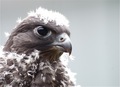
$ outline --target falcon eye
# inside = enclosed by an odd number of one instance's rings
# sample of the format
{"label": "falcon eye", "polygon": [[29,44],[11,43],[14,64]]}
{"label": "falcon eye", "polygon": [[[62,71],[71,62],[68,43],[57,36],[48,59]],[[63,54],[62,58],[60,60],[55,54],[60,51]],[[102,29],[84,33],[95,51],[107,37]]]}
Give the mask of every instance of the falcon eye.
{"label": "falcon eye", "polygon": [[51,31],[46,28],[42,26],[39,26],[35,28],[34,31],[35,35],[39,36],[40,37],[44,37],[45,38],[51,35]]}

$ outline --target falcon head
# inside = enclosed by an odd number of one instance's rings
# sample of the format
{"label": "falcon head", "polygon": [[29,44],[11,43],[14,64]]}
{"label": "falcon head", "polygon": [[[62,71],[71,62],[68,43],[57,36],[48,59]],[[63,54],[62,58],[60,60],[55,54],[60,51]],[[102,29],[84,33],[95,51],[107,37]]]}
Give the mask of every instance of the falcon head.
{"label": "falcon head", "polygon": [[57,12],[49,11],[40,7],[35,11],[30,12],[27,17],[22,20],[21,21],[15,28],[11,34],[5,45],[4,50],[4,51],[15,52],[19,54],[25,53],[26,54],[31,54],[35,49],[40,51],[40,53],[42,56],[51,60],[55,60],[60,57],[63,53],[63,52],[67,52],[71,55],[72,47],[70,39],[69,23],[67,19],[61,14]]}

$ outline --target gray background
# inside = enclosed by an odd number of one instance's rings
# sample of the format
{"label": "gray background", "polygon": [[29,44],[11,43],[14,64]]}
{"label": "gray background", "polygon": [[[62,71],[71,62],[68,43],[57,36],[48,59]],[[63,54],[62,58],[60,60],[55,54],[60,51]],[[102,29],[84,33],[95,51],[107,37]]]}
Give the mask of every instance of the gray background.
{"label": "gray background", "polygon": [[23,18],[27,16],[27,12],[34,10],[40,6],[45,8],[54,10],[58,11],[63,14],[69,19],[70,23],[71,37],[73,45],[73,55],[75,56],[75,60],[74,61],[70,61],[69,66],[72,70],[72,71],[77,73],[77,84],[79,84],[83,87],[119,87],[120,83],[119,76],[120,71],[120,67],[119,66],[120,61],[119,59],[120,55],[119,51],[120,47],[119,42],[120,44],[120,34],[119,25],[120,17],[119,19],[120,11],[119,0],[0,0],[0,44],[2,45],[5,43],[6,39],[4,35],[4,32],[11,32],[11,31],[14,27],[16,25],[16,21],[19,17]]}

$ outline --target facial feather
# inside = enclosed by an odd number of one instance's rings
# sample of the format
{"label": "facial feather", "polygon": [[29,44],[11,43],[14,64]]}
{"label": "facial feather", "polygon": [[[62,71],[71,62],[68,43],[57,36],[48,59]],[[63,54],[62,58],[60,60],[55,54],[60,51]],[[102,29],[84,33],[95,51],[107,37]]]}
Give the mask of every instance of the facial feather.
{"label": "facial feather", "polygon": [[[53,52],[54,54],[56,54],[57,53],[58,54],[58,57],[62,54],[60,52],[56,52],[60,50],[56,50],[55,46],[53,46],[53,48],[48,46],[49,44],[51,44],[52,42],[54,42],[55,37],[57,37],[57,35],[62,34],[62,33],[66,33],[67,35],[70,36],[70,32],[69,29],[68,29],[69,23],[68,20],[62,14],[56,12],[53,12],[53,11],[49,11],[45,9],[39,8],[35,12],[33,12],[32,13],[31,12],[28,14],[28,17],[25,18],[17,25],[11,34],[7,42],[6,43],[4,48],[4,51],[12,51],[13,52],[13,51],[17,53],[29,53],[30,54],[30,52],[31,52],[36,49],[42,51],[42,49],[45,49],[45,50],[50,48],[50,50],[49,51]],[[48,37],[48,38],[42,38],[42,39],[36,37],[33,31],[34,31],[34,29],[39,26],[42,26],[48,29],[47,30],[51,31],[52,33],[51,36]],[[55,49],[53,51],[51,51],[51,48],[53,49],[54,47]],[[48,16],[47,14],[49,14]],[[46,52],[44,51],[44,53]],[[59,55],[58,53],[60,53]],[[48,13],[46,14],[46,13]],[[61,22],[61,21],[63,21]],[[45,47],[43,48],[43,47]],[[55,52],[55,53],[54,53]],[[50,54],[49,55],[50,55]]]}

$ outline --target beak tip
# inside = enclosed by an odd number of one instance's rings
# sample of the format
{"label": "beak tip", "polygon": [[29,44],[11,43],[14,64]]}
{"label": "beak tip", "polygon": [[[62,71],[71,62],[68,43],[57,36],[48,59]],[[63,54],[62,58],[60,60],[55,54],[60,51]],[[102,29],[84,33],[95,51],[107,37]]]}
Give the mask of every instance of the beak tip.
{"label": "beak tip", "polygon": [[70,56],[72,52],[72,48],[69,49],[68,49],[65,51],[69,53]]}
{"label": "beak tip", "polygon": [[69,54],[70,56],[72,52],[72,51],[70,49]]}

